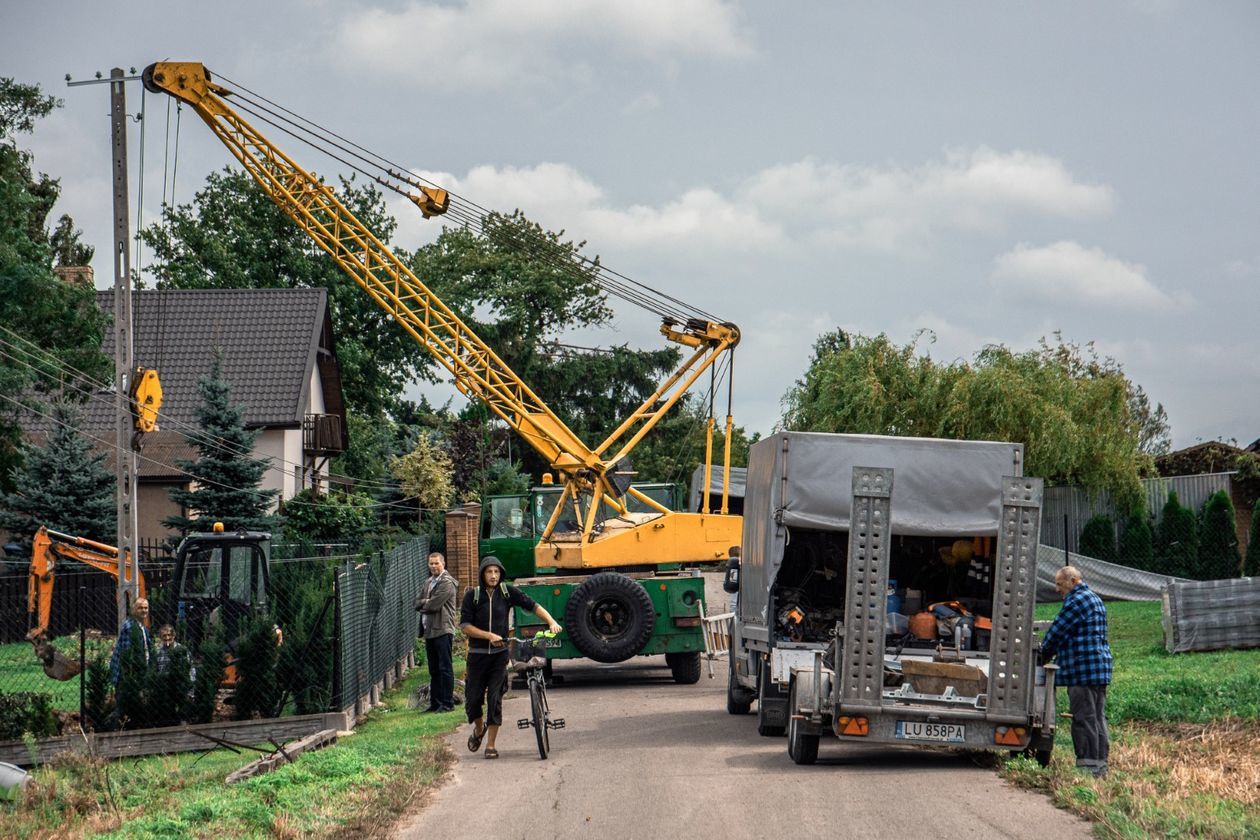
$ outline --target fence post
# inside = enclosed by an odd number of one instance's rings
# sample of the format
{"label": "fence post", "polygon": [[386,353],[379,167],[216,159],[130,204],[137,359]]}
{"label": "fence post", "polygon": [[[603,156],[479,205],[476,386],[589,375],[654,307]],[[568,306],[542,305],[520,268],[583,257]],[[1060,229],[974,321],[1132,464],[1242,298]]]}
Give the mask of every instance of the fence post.
{"label": "fence post", "polygon": [[342,691],[343,643],[342,618],[340,590],[340,571],[334,567],[334,596],[333,663],[334,667],[332,693],[335,711],[342,711],[345,707]]}
{"label": "fence post", "polygon": [[1069,516],[1065,513],[1063,518],[1064,522],[1064,566],[1070,565],[1069,520]]}
{"label": "fence post", "polygon": [[86,655],[85,651],[86,639],[86,632],[84,616],[84,605],[86,598],[86,585],[81,583],[79,589],[78,617],[80,644],[79,656],[80,708],[80,726],[84,725],[86,721],[85,687],[86,681]]}

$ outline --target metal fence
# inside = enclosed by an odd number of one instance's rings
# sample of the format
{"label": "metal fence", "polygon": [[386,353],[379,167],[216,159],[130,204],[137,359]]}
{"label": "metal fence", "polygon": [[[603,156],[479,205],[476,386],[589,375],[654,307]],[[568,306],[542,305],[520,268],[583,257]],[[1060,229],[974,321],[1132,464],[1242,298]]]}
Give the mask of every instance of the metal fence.
{"label": "metal fence", "polygon": [[399,674],[414,649],[419,624],[413,601],[426,574],[427,539],[419,539],[386,552],[354,556],[308,545],[271,545],[269,586],[265,599],[254,593],[239,601],[229,599],[196,616],[180,606],[170,564],[152,563],[143,566],[150,610],[147,623],[135,619],[118,627],[115,580],[110,574],[63,563],[57,570],[47,635],[28,641],[27,631],[38,623],[29,603],[28,573],[0,574],[0,742],[30,734],[40,738],[78,729],[101,732],[341,711],[365,697],[374,702],[381,682]]}
{"label": "metal fence", "polygon": [[400,665],[413,653],[419,629],[419,615],[415,609],[415,600],[428,573],[426,561],[429,550],[428,538],[422,537],[366,560],[348,561],[338,568],[336,586],[340,634],[335,695],[337,709],[354,708],[356,714],[377,701],[379,692],[400,675]]}

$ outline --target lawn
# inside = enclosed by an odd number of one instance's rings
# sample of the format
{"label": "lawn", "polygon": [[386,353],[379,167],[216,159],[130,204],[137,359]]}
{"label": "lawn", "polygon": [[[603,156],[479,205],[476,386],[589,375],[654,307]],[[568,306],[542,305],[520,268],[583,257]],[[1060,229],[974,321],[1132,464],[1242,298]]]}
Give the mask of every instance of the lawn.
{"label": "lawn", "polygon": [[17,838],[82,837],[135,838],[233,837],[240,838],[378,835],[382,826],[392,825],[443,773],[449,761],[440,737],[462,721],[461,713],[419,714],[409,709],[409,695],[428,678],[423,668],[415,669],[385,697],[384,705],[373,710],[356,731],[331,747],[304,755],[295,763],[231,786],[223,784],[225,775],[257,758],[257,753],[239,755],[226,751],[104,762],[75,757],[35,771],[36,780],[20,806],[0,807],[0,836]]}
{"label": "lawn", "polygon": [[[51,695],[53,708],[68,711],[79,711],[80,680],[78,676],[66,681],[59,681],[48,678],[28,641],[0,645],[0,690],[6,693],[33,692],[45,693]],[[87,642],[87,655],[89,659],[102,654],[107,655],[112,651],[113,639],[95,639],[89,638]],[[78,658],[78,636],[58,638],[55,642],[58,649],[76,662]]]}
{"label": "lawn", "polygon": [[[1068,720],[1061,718],[1052,765],[1044,770],[1028,759],[1009,762],[1002,773],[1015,783],[1048,791],[1056,803],[1095,821],[1097,836],[1118,838],[1175,837],[1260,838],[1260,724],[1260,650],[1167,654],[1163,647],[1159,602],[1108,603],[1110,638],[1115,664],[1107,705],[1112,742],[1109,775],[1100,781],[1075,769]],[[1050,619],[1058,612],[1058,604],[1038,606],[1037,619]],[[1059,711],[1067,711],[1066,691],[1059,689]]]}

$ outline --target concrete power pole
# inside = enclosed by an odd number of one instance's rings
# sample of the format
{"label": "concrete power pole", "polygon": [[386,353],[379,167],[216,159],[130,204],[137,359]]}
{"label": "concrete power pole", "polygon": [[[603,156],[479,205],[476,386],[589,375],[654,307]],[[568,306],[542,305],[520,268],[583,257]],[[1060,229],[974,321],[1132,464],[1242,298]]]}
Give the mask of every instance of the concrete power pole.
{"label": "concrete power pole", "polygon": [[130,262],[129,200],[127,167],[125,78],[122,68],[114,68],[110,74],[113,171],[115,347],[116,465],[117,530],[119,554],[117,601],[119,626],[127,617],[128,603],[138,597],[139,562],[136,540],[138,527],[137,486],[138,451],[130,395],[135,368],[133,343]]}

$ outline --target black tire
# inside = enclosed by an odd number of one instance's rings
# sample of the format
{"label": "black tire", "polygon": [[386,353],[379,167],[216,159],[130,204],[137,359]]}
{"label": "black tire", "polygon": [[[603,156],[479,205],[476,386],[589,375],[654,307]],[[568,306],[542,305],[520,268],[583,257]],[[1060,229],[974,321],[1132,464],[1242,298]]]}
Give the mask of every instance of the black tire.
{"label": "black tire", "polygon": [[587,579],[574,589],[565,608],[565,627],[574,645],[588,658],[602,663],[617,663],[633,657],[641,651],[653,632],[656,614],[647,591],[636,581],[622,574],[603,571]]}
{"label": "black tire", "polygon": [[700,679],[702,666],[700,652],[695,652],[665,653],[666,661],[671,671],[674,680],[677,684],[688,685],[697,683]]}
{"label": "black tire", "polygon": [[773,688],[770,675],[769,662],[763,662],[761,666],[758,690],[758,734],[764,737],[779,737],[785,735],[785,726],[778,724],[769,723],[765,712],[766,704],[766,698],[773,695],[777,698],[777,691]]}
{"label": "black tire", "polygon": [[728,671],[728,682],[726,704],[728,714],[735,715],[746,715],[750,712],[755,695],[739,685],[736,676],[735,655],[732,650],[728,655],[729,664]]}
{"label": "black tire", "polygon": [[820,738],[819,734],[808,734],[802,731],[801,721],[796,718],[796,687],[794,682],[790,691],[789,710],[789,720],[787,729],[788,749],[789,757],[798,765],[813,765],[817,759]]}
{"label": "black tire", "polygon": [[541,760],[545,760],[548,756],[549,748],[549,732],[548,721],[549,713],[544,689],[539,681],[530,681],[529,688],[533,727],[535,731],[537,745]]}

